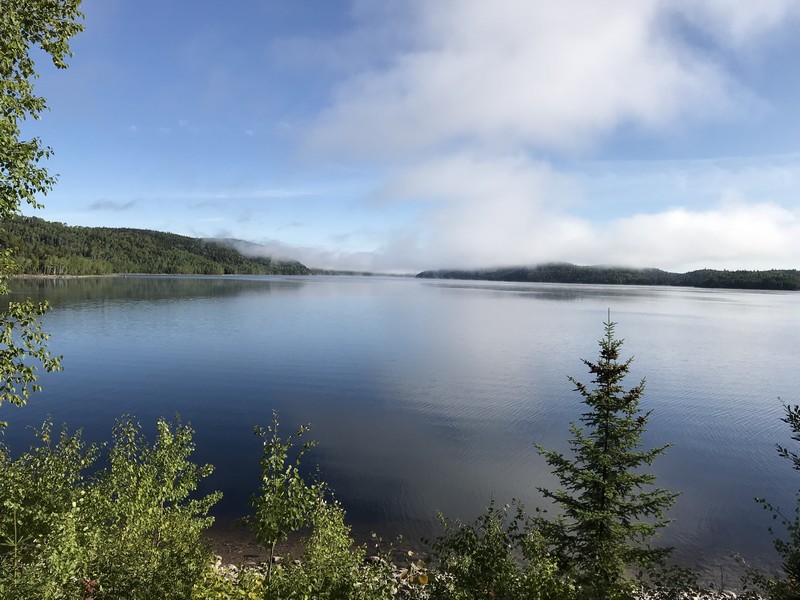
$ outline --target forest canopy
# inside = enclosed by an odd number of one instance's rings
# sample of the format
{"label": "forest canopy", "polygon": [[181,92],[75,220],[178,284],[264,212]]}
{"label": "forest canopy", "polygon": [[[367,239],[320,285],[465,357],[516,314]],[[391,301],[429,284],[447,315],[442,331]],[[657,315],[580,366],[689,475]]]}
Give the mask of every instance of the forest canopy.
{"label": "forest canopy", "polygon": [[157,231],[125,228],[79,227],[46,221],[35,217],[15,217],[4,223],[0,231],[0,248],[15,248],[15,259],[20,273],[44,275],[103,275],[121,273],[222,275],[227,274],[274,274],[299,275],[311,273],[306,267],[297,261],[274,260],[269,257],[246,257],[234,249],[218,242]]}
{"label": "forest canopy", "polygon": [[732,271],[705,269],[680,274],[652,268],[642,269],[602,266],[583,266],[566,263],[552,263],[529,267],[512,267],[478,270],[449,270],[427,271],[417,274],[419,278],[455,279],[516,282],[640,285],[677,286],[708,288],[783,290],[800,290],[800,270],[766,270],[760,271],[736,270]]}

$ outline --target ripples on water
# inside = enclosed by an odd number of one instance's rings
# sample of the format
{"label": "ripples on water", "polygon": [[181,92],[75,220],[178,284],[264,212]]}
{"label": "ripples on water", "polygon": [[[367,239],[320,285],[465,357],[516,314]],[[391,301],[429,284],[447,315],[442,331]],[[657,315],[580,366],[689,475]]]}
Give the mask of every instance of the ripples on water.
{"label": "ripples on water", "polygon": [[478,514],[493,495],[499,503],[518,497],[532,507],[540,504],[536,487],[556,485],[532,445],[566,450],[568,421],[579,418],[581,406],[567,375],[589,382],[580,358],[594,359],[608,308],[624,339],[623,356],[635,355],[629,386],[647,375],[643,409],[653,410],[647,445],[674,444],[654,466],[661,486],[682,492],[663,537],[687,562],[708,567],[736,550],[755,562],[774,563],[767,516],[751,499],[762,495],[791,508],[799,476],[775,455],[775,443],[789,440],[778,397],[794,403],[800,396],[795,375],[800,346],[797,294],[668,288],[488,283],[369,278],[131,278],[14,283],[16,292],[50,299],[53,307],[46,320],[54,351],[64,354],[64,373],[43,377],[47,389],[22,410],[2,408],[12,424],[6,441],[20,447],[31,438],[22,426],[39,423],[46,414],[85,430],[88,438],[107,439],[114,417],[130,412],[151,426],[157,416],[179,413],[197,429],[198,459],[218,465],[211,484],[226,494],[218,509],[220,516],[241,515],[257,483],[259,446],[251,425],[268,421],[273,408],[279,410],[285,433],[307,421],[320,444],[310,456],[342,501],[357,530],[418,537],[436,534],[436,510],[468,520]]}

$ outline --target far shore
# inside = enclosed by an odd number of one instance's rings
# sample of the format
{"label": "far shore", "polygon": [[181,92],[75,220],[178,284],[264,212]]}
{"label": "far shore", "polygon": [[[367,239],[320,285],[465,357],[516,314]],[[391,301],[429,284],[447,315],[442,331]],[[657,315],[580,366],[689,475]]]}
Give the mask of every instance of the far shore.
{"label": "far shore", "polygon": [[[86,279],[107,278],[146,277],[166,277],[170,278],[189,277],[233,277],[247,275],[249,274],[230,274],[214,275],[198,273],[190,274],[183,273],[179,274],[157,273],[113,273],[109,274],[79,275],[66,274],[62,275],[36,274],[16,274],[11,276],[11,279],[24,280],[37,280],[35,279],[52,280]],[[286,277],[300,277],[308,275],[297,275],[275,274],[275,276]],[[259,276],[271,276],[268,274]]]}
{"label": "far shore", "polygon": [[79,279],[102,278],[124,277],[128,274],[114,274],[92,275],[68,275],[70,274],[60,275],[34,274],[13,274],[10,279],[24,279],[22,280],[37,279],[57,280],[66,279]]}

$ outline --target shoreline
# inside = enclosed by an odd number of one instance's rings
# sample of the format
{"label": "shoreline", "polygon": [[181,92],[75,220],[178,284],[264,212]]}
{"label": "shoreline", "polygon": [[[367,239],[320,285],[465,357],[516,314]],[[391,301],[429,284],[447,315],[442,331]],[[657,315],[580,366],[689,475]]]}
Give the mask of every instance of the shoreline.
{"label": "shoreline", "polygon": [[[235,520],[224,517],[215,519],[214,524],[202,533],[202,537],[209,545],[213,556],[221,558],[221,564],[247,568],[267,563],[269,559],[269,550],[260,544],[249,529]],[[763,572],[776,574],[775,564],[742,564],[732,555],[725,555],[713,560],[691,561],[673,555],[669,561],[672,565],[688,568],[696,574],[700,584],[722,586],[728,590],[740,588],[740,577],[745,574],[746,566],[754,567]],[[423,541],[403,537],[396,539],[382,539],[353,528],[350,533],[353,548],[364,547],[367,556],[385,556],[395,565],[407,564],[411,555],[414,561],[421,559],[427,565],[430,559],[430,548]],[[274,554],[283,558],[300,559],[304,550],[303,540],[311,531],[303,530],[290,534],[286,541],[279,541]]]}
{"label": "shoreline", "polygon": [[[221,526],[216,523],[202,533],[202,538],[209,544],[213,555],[221,557],[224,564],[247,565],[255,565],[267,561],[269,557],[269,550],[258,543],[254,535],[245,526],[237,526],[231,523],[226,526]],[[277,553],[299,554],[298,550],[303,550],[298,540],[278,544],[276,548]]]}
{"label": "shoreline", "polygon": [[[203,532],[202,537],[209,545],[215,567],[234,580],[241,571],[262,569],[269,561],[269,550],[257,542],[254,535],[243,525],[223,520]],[[742,593],[740,577],[745,573],[744,567],[730,557],[715,564],[698,568],[689,566],[697,576],[697,583],[706,590],[693,597],[697,599],[718,600],[735,599]],[[351,533],[353,548],[364,547],[366,551],[364,560],[370,562],[385,559],[390,563],[397,581],[402,581],[404,568],[408,568],[409,563],[422,560],[426,569],[434,567],[428,550],[408,545],[405,539],[394,543],[380,542],[373,539],[365,540]],[[304,549],[303,538],[308,535],[309,531],[291,533],[287,540],[278,542],[275,549],[275,562],[301,559]],[[639,596],[643,600],[647,600],[650,596]]]}
{"label": "shoreline", "polygon": [[128,274],[113,274],[91,275],[68,275],[70,274],[60,275],[34,274],[15,274],[10,276],[10,280],[29,280],[38,279],[51,280],[74,279],[112,278],[120,277],[124,277]]}
{"label": "shoreline", "polygon": [[[214,524],[202,533],[202,538],[209,543],[213,555],[221,557],[223,564],[253,566],[269,561],[269,550],[257,541],[254,534],[244,525],[233,519],[215,517]],[[356,531],[351,528],[350,536],[353,541],[353,547],[365,547],[367,556],[383,554],[388,554],[395,562],[408,560],[409,552],[413,553],[415,559],[422,558],[427,561],[428,552],[423,543],[405,538],[391,540]],[[281,556],[287,555],[294,559],[300,558],[304,550],[303,540],[311,531],[305,530],[290,534],[287,540],[278,542],[276,546],[276,555]]]}

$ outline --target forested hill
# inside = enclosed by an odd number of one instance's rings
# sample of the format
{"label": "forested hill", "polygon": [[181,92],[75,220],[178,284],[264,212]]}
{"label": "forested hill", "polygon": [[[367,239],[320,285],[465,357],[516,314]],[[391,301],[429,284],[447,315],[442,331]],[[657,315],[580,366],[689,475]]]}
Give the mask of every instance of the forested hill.
{"label": "forested hill", "polygon": [[681,286],[707,288],[782,290],[800,290],[800,270],[724,271],[706,269],[682,273],[673,273],[657,269],[637,269],[617,267],[591,266],[581,266],[564,263],[556,263],[527,267],[515,267],[480,270],[449,270],[427,271],[417,274],[418,278],[430,278],[522,282],[601,284]]}
{"label": "forested hill", "polygon": [[309,269],[297,261],[274,261],[269,258],[247,258],[232,248],[216,242],[156,231],[124,228],[79,227],[50,222],[34,217],[19,217],[0,225],[0,248],[16,248],[15,257],[23,273],[51,275],[101,275],[117,273],[180,274],[309,274]]}

